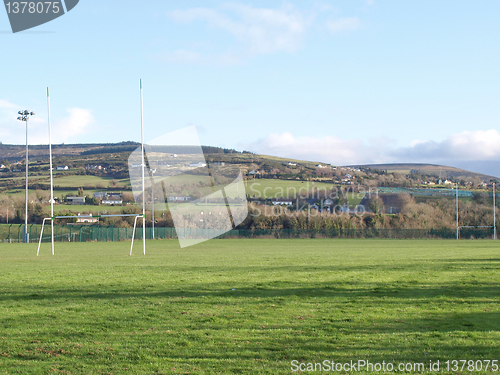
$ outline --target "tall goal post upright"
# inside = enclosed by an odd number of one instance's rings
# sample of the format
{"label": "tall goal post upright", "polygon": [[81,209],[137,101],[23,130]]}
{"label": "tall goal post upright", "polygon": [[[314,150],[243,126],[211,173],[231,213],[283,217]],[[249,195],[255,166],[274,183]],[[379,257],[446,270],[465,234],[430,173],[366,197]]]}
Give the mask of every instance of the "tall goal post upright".
{"label": "tall goal post upright", "polygon": [[495,182],[493,182],[493,239],[495,240],[497,239],[496,228],[496,207],[495,186]]}
{"label": "tall goal post upright", "polygon": [[54,255],[54,209],[53,205],[54,205],[53,182],[53,164],[52,155],[51,132],[51,127],[50,104],[50,100],[49,89],[47,86],[47,95],[48,117],[49,139],[49,160],[50,182],[50,192],[51,214],[50,216],[51,220],[51,239],[52,255]]}
{"label": "tall goal post upright", "polygon": [[146,251],[145,241],[146,237],[145,223],[146,219],[145,212],[146,207],[145,196],[145,168],[144,145],[144,121],[143,98],[143,88],[142,79],[140,79],[140,84],[141,118],[141,154],[142,160],[141,164],[142,172],[142,212],[143,218],[142,216],[143,222],[143,255],[145,255]]}
{"label": "tall goal post upright", "polygon": [[52,155],[51,132],[51,123],[50,100],[50,96],[49,89],[47,86],[47,101],[48,119],[49,141],[49,163],[50,185],[50,197],[51,211],[50,218],[44,218],[43,221],[40,236],[37,252],[37,257],[39,254],[41,243],[43,236],[43,232],[46,220],[51,220],[51,251],[53,256],[55,254],[54,245],[54,211],[53,204],[54,206],[53,185],[53,164]]}
{"label": "tall goal post upright", "polygon": [[456,238],[458,241],[459,237],[459,214],[458,197],[458,183],[456,183]]}

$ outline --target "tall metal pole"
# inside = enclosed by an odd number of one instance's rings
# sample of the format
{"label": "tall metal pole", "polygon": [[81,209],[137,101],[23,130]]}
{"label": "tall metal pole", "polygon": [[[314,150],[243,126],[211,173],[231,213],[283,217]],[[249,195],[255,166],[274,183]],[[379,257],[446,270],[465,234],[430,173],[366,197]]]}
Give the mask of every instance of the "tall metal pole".
{"label": "tall metal pole", "polygon": [[141,151],[142,161],[142,192],[143,200],[142,198],[143,208],[143,254],[145,255],[146,248],[145,245],[145,239],[146,235],[145,226],[145,204],[146,206],[145,197],[145,169],[144,146],[144,127],[143,104],[143,93],[142,78],[140,81],[141,111],[141,147],[142,153]]}
{"label": "tall metal pole", "polygon": [[26,116],[26,166],[25,171],[26,169],[25,175],[26,173],[25,180],[25,223],[23,237],[23,242],[25,243],[29,243],[28,232],[27,233],[28,217],[28,122],[29,118],[30,117]]}
{"label": "tall metal pole", "polygon": [[155,208],[154,189],[155,186],[154,181],[154,174],[156,171],[155,169],[151,169],[152,181],[152,239],[155,239]]}
{"label": "tall metal pole", "polygon": [[51,237],[52,251],[52,255],[54,255],[54,213],[53,206],[54,202],[53,187],[53,169],[52,156],[51,133],[51,126],[50,107],[50,103],[49,88],[47,88],[47,97],[48,115],[49,137],[49,152],[50,184],[50,192],[51,214]]}
{"label": "tall metal pole", "polygon": [[494,231],[493,229],[494,235],[493,237],[495,241],[497,239],[496,232],[496,210],[495,193],[495,183],[493,183],[493,222],[494,226],[493,224]]}
{"label": "tall metal pole", "polygon": [[456,185],[456,238],[458,241],[459,237],[459,214],[458,207],[459,209],[458,202],[458,182]]}

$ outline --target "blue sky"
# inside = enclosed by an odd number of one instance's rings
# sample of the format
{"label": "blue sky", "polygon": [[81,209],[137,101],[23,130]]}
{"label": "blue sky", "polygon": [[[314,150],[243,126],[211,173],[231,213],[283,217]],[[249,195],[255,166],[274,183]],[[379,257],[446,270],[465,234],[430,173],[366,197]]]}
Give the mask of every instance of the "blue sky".
{"label": "blue sky", "polygon": [[1,75],[0,96],[0,141],[4,143],[25,143],[22,124],[15,120],[17,110],[27,108],[37,113],[31,124],[31,143],[45,143],[47,139],[45,89],[50,86],[55,141],[69,143],[140,141],[139,78],[144,80],[146,140],[189,125],[197,125],[202,143],[281,156],[343,164],[391,162],[427,162],[461,166],[498,175],[495,162],[500,160],[500,72],[500,24],[497,19],[500,9],[499,2],[354,0],[350,1],[252,1],[236,2],[214,1],[81,1],[72,11],[54,21],[25,32],[12,35],[5,10],[0,10]]}

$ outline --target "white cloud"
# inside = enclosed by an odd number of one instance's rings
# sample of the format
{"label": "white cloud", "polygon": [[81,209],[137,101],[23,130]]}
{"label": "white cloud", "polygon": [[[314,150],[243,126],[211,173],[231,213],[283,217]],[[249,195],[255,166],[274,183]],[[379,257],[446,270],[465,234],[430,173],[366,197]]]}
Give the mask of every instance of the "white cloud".
{"label": "white cloud", "polygon": [[366,163],[367,159],[373,162],[382,162],[384,159],[379,157],[380,145],[385,142],[366,144],[358,139],[348,140],[344,140],[336,136],[327,136],[319,138],[311,137],[296,137],[288,132],[278,134],[271,134],[256,143],[246,146],[246,149],[264,154],[268,154],[305,160],[327,162],[340,165],[349,164]]}
{"label": "white cloud", "polygon": [[[90,131],[90,126],[94,121],[93,115],[89,110],[80,108],[71,108],[67,110],[68,114],[65,118],[53,121],[52,126],[52,143],[73,142],[79,142],[77,137]],[[25,124],[16,120],[17,115],[10,110],[4,110],[4,108],[18,108],[18,106],[4,106],[4,104],[10,102],[0,101],[0,142],[8,144],[25,144],[26,141]],[[46,120],[35,115],[29,119],[29,144],[48,144],[48,124]]]}
{"label": "white cloud", "polygon": [[9,101],[0,99],[0,109],[12,109],[17,108],[19,107]]}
{"label": "white cloud", "polygon": [[94,122],[94,118],[90,110],[79,108],[71,108],[66,111],[70,114],[65,118],[56,122],[52,128],[52,137],[54,143],[68,142],[69,141],[77,142],[79,136],[88,132],[89,130],[89,126]]}
{"label": "white cloud", "polygon": [[336,33],[346,31],[353,31],[359,29],[361,26],[361,22],[359,18],[357,17],[343,17],[345,18],[340,18],[333,21],[327,22],[327,27],[332,33]]}
{"label": "white cloud", "polygon": [[251,55],[266,54],[277,52],[295,52],[302,44],[304,34],[312,19],[296,9],[291,5],[285,4],[280,9],[262,8],[255,8],[251,6],[231,3],[223,5],[219,10],[205,8],[196,8],[185,10],[177,10],[166,13],[170,18],[178,22],[188,23],[198,20],[207,22],[209,27],[226,31],[244,45],[247,53]]}
{"label": "white cloud", "polygon": [[414,142],[408,147],[399,149],[394,151],[394,157],[398,156],[415,159],[428,160],[432,159],[443,160],[500,160],[500,149],[498,146],[500,143],[500,135],[497,130],[492,129],[488,130],[465,131],[455,134],[440,142],[432,141],[420,141]]}
{"label": "white cloud", "polygon": [[261,140],[252,144],[245,145],[245,149],[260,153],[306,160],[327,162],[339,165],[402,162],[422,162],[452,165],[459,161],[493,161],[500,160],[500,133],[496,130],[491,130],[466,131],[454,134],[442,141],[415,141],[406,147],[396,147],[395,141],[389,139],[379,138],[366,142],[359,139],[345,140],[335,136],[328,136],[319,138],[311,137],[295,137],[292,133],[271,134]]}
{"label": "white cloud", "polygon": [[[202,7],[166,12],[169,18],[179,23],[191,24],[198,21],[206,24],[209,29],[222,31],[231,36],[237,43],[224,48],[232,52],[219,54],[213,52],[205,53],[200,53],[183,49],[163,55],[159,59],[171,62],[213,64],[224,65],[238,63],[250,57],[280,52],[291,53],[295,52],[303,46],[306,35],[310,30],[319,25],[318,29],[324,30],[325,25],[333,34],[345,31],[353,31],[359,29],[362,25],[359,17],[348,17],[338,18],[325,23],[324,20],[334,13],[338,13],[337,9],[328,4],[317,2],[310,4],[310,10],[300,10],[294,6],[285,2],[280,8],[257,8],[252,6],[235,3],[226,3],[214,9]],[[220,39],[212,45],[222,46]]]}

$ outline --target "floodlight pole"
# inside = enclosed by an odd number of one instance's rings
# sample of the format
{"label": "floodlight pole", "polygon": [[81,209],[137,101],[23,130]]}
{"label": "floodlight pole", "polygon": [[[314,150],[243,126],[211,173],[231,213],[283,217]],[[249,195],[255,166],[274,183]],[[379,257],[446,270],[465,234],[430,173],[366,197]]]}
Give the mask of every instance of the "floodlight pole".
{"label": "floodlight pole", "polygon": [[140,81],[140,86],[141,108],[141,141],[142,173],[142,192],[143,200],[142,198],[143,208],[142,212],[143,216],[143,254],[144,256],[146,251],[145,242],[145,233],[146,235],[145,226],[145,203],[146,205],[145,198],[145,169],[144,146],[144,130],[143,97],[143,93],[142,78]]}
{"label": "floodlight pole", "polygon": [[458,182],[456,185],[456,238],[458,241],[459,237],[459,217],[458,194]]}
{"label": "floodlight pole", "polygon": [[51,121],[49,88],[47,86],[47,96],[48,116],[49,138],[49,159],[50,181],[50,192],[51,214],[51,237],[52,251],[52,255],[54,255],[54,212],[53,203],[54,205],[53,184],[53,167],[52,156],[51,133]]}
{"label": "floodlight pole", "polygon": [[25,224],[23,234],[23,242],[25,243],[29,243],[28,232],[27,233],[28,217],[28,123],[29,121],[27,116],[26,118],[26,149],[25,182]]}
{"label": "floodlight pole", "polygon": [[497,239],[496,230],[496,210],[495,193],[495,184],[493,181],[493,239],[495,240]]}
{"label": "floodlight pole", "polygon": [[23,111],[19,111],[18,113],[20,116],[16,119],[26,122],[26,161],[25,192],[25,223],[23,233],[23,243],[29,243],[27,228],[28,222],[28,163],[29,165],[28,156],[28,127],[29,117],[36,113],[25,110]]}

